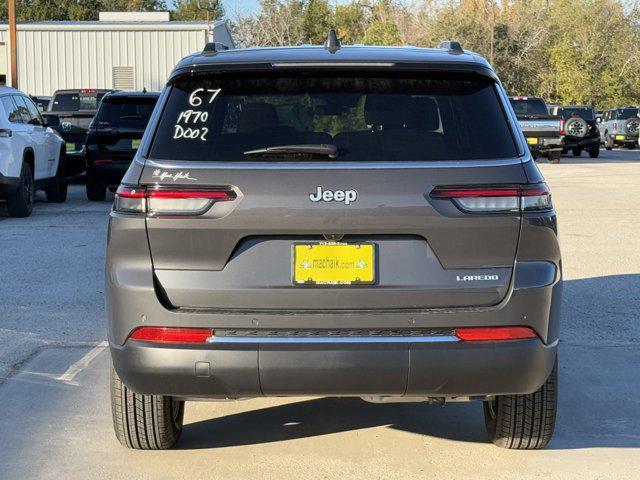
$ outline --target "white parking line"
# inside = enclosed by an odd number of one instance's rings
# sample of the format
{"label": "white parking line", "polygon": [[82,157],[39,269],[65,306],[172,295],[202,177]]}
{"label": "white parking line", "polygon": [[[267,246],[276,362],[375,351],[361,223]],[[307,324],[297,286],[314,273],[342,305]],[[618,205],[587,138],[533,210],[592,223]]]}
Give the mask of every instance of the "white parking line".
{"label": "white parking line", "polygon": [[91,350],[80,359],[76,362],[69,366],[69,368],[61,375],[55,379],[66,383],[72,383],[76,375],[89,366],[90,362],[105,348],[106,348],[108,344],[105,340]]}

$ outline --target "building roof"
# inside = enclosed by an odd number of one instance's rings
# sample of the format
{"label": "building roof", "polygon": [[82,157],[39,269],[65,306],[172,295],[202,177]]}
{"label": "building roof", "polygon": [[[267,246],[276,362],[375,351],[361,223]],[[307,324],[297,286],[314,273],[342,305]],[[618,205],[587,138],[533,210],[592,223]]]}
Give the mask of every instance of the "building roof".
{"label": "building roof", "polygon": [[[50,30],[135,30],[139,29],[144,30],[204,30],[208,27],[206,21],[43,21],[39,22],[17,22],[17,30],[21,31]],[[210,28],[227,25],[227,20],[216,20],[210,22]],[[7,30],[9,26],[7,21],[0,21],[0,30]]]}
{"label": "building roof", "polygon": [[265,47],[225,50],[218,52],[199,52],[184,58],[177,65],[172,76],[197,70],[209,70],[224,67],[242,67],[253,66],[262,68],[303,68],[308,69],[328,67],[362,68],[407,67],[424,68],[436,70],[460,70],[475,71],[491,76],[496,76],[492,68],[484,58],[472,52],[466,51],[462,53],[438,48],[360,46],[344,46],[333,53],[321,46],[301,46],[299,47]]}

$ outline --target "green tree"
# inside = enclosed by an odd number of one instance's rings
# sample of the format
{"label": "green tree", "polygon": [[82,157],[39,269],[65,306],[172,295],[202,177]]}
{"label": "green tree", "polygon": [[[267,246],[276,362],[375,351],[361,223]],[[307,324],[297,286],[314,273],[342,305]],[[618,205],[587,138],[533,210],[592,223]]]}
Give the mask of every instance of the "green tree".
{"label": "green tree", "polygon": [[311,44],[322,44],[326,38],[329,29],[334,26],[334,19],[332,10],[327,0],[309,0],[304,9],[304,17],[302,23],[303,34],[305,41]]}
{"label": "green tree", "polygon": [[359,3],[338,4],[335,8],[334,19],[334,24],[337,30],[339,38],[346,44],[362,43],[367,25],[367,13],[364,7]]}
{"label": "green tree", "polygon": [[197,0],[174,0],[174,6],[175,8],[171,16],[172,20],[187,21],[202,20],[207,18],[207,10],[209,13],[209,19],[215,19],[222,18],[224,15],[224,9],[221,2],[219,1],[200,0],[200,7],[199,9]]}

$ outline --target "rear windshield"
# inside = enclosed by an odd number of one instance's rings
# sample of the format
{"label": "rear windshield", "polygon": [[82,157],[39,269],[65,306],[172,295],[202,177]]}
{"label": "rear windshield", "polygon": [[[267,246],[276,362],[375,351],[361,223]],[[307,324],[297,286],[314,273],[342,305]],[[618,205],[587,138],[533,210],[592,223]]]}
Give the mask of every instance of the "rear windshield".
{"label": "rear windshield", "polygon": [[509,100],[517,116],[538,115],[549,115],[549,113],[546,104],[542,99],[538,98],[529,98],[525,99],[513,98]]}
{"label": "rear windshield", "polygon": [[586,107],[578,107],[574,108],[570,107],[566,107],[558,109],[557,114],[565,119],[577,116],[582,118],[586,120],[594,120],[594,112],[592,108]]}
{"label": "rear windshield", "polygon": [[625,109],[621,109],[617,110],[617,114],[616,118],[619,119],[627,119],[635,117],[639,116],[638,115],[638,109],[634,108],[623,108]]}
{"label": "rear windshield", "polygon": [[94,92],[84,93],[76,92],[74,93],[60,93],[55,95],[51,104],[51,111],[64,111],[64,112],[84,110],[96,110],[104,94],[100,92]]}
{"label": "rear windshield", "polygon": [[121,98],[107,97],[101,105],[94,119],[93,124],[97,126],[107,126],[119,128],[132,128],[144,130],[158,98]]}
{"label": "rear windshield", "polygon": [[[513,138],[492,82],[481,78],[420,78],[318,77],[225,78],[206,78],[183,80],[173,85],[150,151],[151,158],[202,161],[228,161],[261,160],[261,155],[246,155],[248,151],[270,147],[297,145],[327,145],[337,147],[336,161],[413,161],[512,158],[517,155]],[[322,155],[296,152],[274,155],[285,160],[322,159]]]}

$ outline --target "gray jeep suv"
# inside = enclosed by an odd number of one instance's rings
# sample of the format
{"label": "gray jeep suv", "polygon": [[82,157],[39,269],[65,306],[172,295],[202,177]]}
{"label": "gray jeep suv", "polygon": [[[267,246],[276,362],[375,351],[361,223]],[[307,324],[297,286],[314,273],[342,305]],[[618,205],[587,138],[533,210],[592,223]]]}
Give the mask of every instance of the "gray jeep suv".
{"label": "gray jeep suv", "polygon": [[153,113],[137,153],[118,190],[110,217],[106,265],[108,336],[112,360],[111,397],[115,433],[122,444],[137,449],[169,449],[181,434],[185,400],[312,395],[361,397],[369,402],[482,401],[489,439],[504,448],[533,449],[546,446],[555,422],[561,266],[552,197],[530,154],[506,94],[489,63],[449,41],[438,49],[342,46],[331,35],[325,47],[266,48],[220,51],[211,48],[182,60],[173,71]]}

